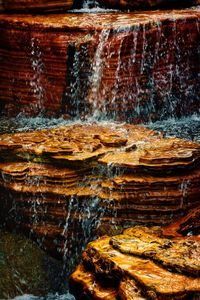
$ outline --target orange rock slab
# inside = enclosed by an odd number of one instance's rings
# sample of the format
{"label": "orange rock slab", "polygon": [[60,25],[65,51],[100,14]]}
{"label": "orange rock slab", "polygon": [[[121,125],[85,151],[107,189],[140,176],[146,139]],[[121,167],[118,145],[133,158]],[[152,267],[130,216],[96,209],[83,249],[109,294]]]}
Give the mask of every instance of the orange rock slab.
{"label": "orange rock slab", "polygon": [[0,176],[2,217],[8,226],[17,227],[43,241],[43,247],[56,255],[64,255],[66,242],[73,252],[73,243],[78,241],[86,234],[88,240],[96,234],[100,235],[104,232],[118,230],[136,224],[163,225],[171,223],[199,204],[200,171],[199,167],[200,157],[200,145],[192,142],[175,138],[165,138],[158,132],[134,125],[113,123],[109,124],[96,123],[90,124],[79,123],[55,128],[38,131],[0,135]]}
{"label": "orange rock slab", "polygon": [[[84,267],[80,266],[77,269],[71,276],[71,287],[79,281],[85,282],[79,290],[79,296],[90,291],[91,299],[98,299],[93,292],[95,285],[86,285],[86,277],[88,282],[91,276],[95,282],[98,278],[98,284],[102,285],[107,283],[107,288],[113,286],[117,295],[117,299],[125,300],[134,299],[191,299],[198,299],[200,290],[200,282],[199,273],[194,273],[187,265],[193,267],[198,265],[200,252],[200,241],[198,236],[190,236],[184,237],[177,234],[172,240],[163,235],[163,228],[159,227],[148,228],[139,226],[126,229],[123,234],[109,238],[105,236],[89,243],[82,256]],[[165,259],[158,260],[156,257],[159,251],[163,252]],[[175,262],[170,265],[166,264],[166,260],[171,262]],[[185,264],[181,263],[185,260]],[[77,274],[79,275],[78,281]]]}

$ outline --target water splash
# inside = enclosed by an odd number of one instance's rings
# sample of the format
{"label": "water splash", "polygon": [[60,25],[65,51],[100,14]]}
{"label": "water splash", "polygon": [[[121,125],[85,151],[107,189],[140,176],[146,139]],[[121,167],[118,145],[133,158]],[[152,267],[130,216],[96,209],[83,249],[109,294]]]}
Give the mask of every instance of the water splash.
{"label": "water splash", "polygon": [[71,12],[80,13],[102,13],[107,12],[105,13],[111,12],[115,12],[119,10],[113,9],[103,8],[99,6],[99,5],[98,1],[94,0],[84,0],[82,4],[81,8],[77,9],[72,9]]}

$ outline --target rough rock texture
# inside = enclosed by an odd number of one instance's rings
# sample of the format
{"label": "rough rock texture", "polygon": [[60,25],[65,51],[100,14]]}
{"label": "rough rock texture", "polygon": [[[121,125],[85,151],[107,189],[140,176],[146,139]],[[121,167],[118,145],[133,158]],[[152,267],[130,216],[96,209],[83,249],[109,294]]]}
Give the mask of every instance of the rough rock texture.
{"label": "rough rock texture", "polygon": [[41,250],[35,243],[21,235],[7,232],[0,229],[0,299],[4,300],[19,299],[27,299],[31,297],[27,295],[33,294],[39,299],[45,297],[49,291],[54,292],[61,290],[61,282],[64,282],[63,270],[63,266],[61,262],[50,257]]}
{"label": "rough rock texture", "polygon": [[133,9],[137,9],[152,8],[157,7],[155,8],[162,7],[167,7],[186,6],[196,5],[200,4],[199,0],[175,0],[177,1],[171,0],[98,0],[98,2],[102,4],[106,7],[116,8]]}
{"label": "rough rock texture", "polygon": [[179,220],[171,225],[163,229],[163,234],[169,236],[175,236],[183,234],[184,235],[190,235],[194,233],[198,235],[200,235],[200,208],[198,207],[194,209],[191,212],[183,218]]}
{"label": "rough rock texture", "polygon": [[[91,272],[86,270],[82,264],[77,267],[76,271],[72,274],[70,279],[73,285],[73,290],[76,295],[79,299],[85,299],[86,296],[94,298],[100,300],[117,300],[117,292],[115,288],[113,287],[106,287],[106,284],[102,285],[96,280],[95,275]],[[92,286],[95,288],[91,289],[91,287]]]}
{"label": "rough rock texture", "polygon": [[175,138],[164,138],[161,134],[151,130],[133,125],[109,124],[105,125],[93,123],[95,124],[76,124],[45,130],[26,133],[7,134],[0,136],[0,167],[1,175],[0,179],[1,191],[0,212],[8,225],[12,227],[16,225],[37,238],[42,239],[43,245],[49,252],[63,255],[65,246],[73,245],[72,241],[82,239],[88,241],[95,232],[100,234],[129,226],[137,222],[144,224],[156,224],[161,225],[168,224],[184,214],[190,209],[197,206],[199,202],[200,170],[199,166],[200,158],[200,145],[192,142]]}
{"label": "rough rock texture", "polygon": [[[112,286],[112,294],[115,283],[115,291],[118,299],[199,299],[200,285],[200,279],[199,275],[200,267],[200,240],[198,236],[189,237],[177,236],[172,239],[168,238],[162,234],[163,230],[161,227],[152,228],[140,227],[133,227],[135,228],[126,229],[124,233],[119,236],[109,237],[103,237],[93,242],[89,243],[83,255],[83,261],[84,267],[80,266],[77,269],[71,276],[71,285],[74,286],[81,282],[79,289],[79,295],[90,293],[91,299],[99,299],[93,292],[96,281],[101,286],[107,282],[107,289]],[[89,277],[93,279],[92,285],[89,281]]]}
{"label": "rough rock texture", "polygon": [[199,110],[199,98],[200,84],[198,76],[199,72],[199,20],[200,12],[199,8],[181,10],[128,13],[113,13],[97,14],[64,14],[43,16],[17,15],[13,16],[7,15],[0,15],[0,55],[1,59],[0,70],[0,97],[1,111],[8,115],[13,115],[23,112],[30,115],[36,115],[40,113],[57,116],[63,114],[86,117],[94,114],[112,117],[116,119],[138,122],[157,119],[169,116],[184,116]]}
{"label": "rough rock texture", "polygon": [[113,237],[110,242],[113,247],[123,253],[128,254],[137,255],[149,258],[154,260],[158,262],[167,267],[172,268],[178,271],[185,272],[194,275],[199,276],[200,268],[200,245],[199,241],[182,239],[178,240],[172,241],[166,238],[162,238],[155,236],[151,233],[148,233],[141,229],[135,228],[135,232],[133,229],[130,236],[130,230],[129,235],[123,234]]}
{"label": "rough rock texture", "polygon": [[62,9],[69,9],[71,8],[73,4],[73,0],[1,0],[0,3],[0,10],[10,11],[14,12],[17,11],[26,11],[24,12],[43,10],[41,11],[47,10],[48,11]]}

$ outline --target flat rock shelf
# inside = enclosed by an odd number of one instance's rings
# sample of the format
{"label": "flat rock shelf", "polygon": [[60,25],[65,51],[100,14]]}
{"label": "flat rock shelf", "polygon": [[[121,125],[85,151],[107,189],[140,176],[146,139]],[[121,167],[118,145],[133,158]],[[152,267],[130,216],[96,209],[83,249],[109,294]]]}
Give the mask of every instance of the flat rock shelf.
{"label": "flat rock shelf", "polygon": [[21,112],[33,116],[40,114],[57,116],[64,114],[69,117],[86,118],[90,115],[128,121],[136,123],[144,121],[160,119],[170,116],[185,116],[199,111],[199,49],[200,33],[199,29],[200,11],[199,6],[191,9],[148,11],[129,13],[112,12],[96,14],[80,14],[76,13],[39,15],[9,15],[1,14],[0,19],[0,54],[2,58],[0,66],[0,98],[1,112],[9,116],[16,115]]}
{"label": "flat rock shelf", "polygon": [[162,134],[146,128],[127,124],[90,124],[79,123],[55,128],[24,133],[6,134],[0,136],[0,168],[1,176],[0,180],[1,192],[0,211],[6,224],[12,228],[18,227],[25,232],[29,233],[40,242],[40,245],[55,256],[65,256],[65,246],[74,248],[74,244],[79,245],[77,241],[83,237],[90,239],[97,234],[112,233],[117,230],[136,224],[163,225],[171,223],[199,204],[200,168],[200,144],[172,137],[164,138]]}

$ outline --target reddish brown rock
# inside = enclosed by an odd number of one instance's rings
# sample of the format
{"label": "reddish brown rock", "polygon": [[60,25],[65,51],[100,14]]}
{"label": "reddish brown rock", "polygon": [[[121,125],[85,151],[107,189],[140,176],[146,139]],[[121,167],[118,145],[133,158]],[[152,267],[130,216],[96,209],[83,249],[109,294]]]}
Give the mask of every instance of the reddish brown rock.
{"label": "reddish brown rock", "polygon": [[158,7],[170,7],[182,6],[186,5],[188,6],[193,5],[197,5],[200,3],[199,0],[193,0],[185,1],[175,0],[177,1],[171,0],[98,0],[99,2],[100,3],[107,7],[116,8],[135,9],[140,9]]}
{"label": "reddish brown rock", "polygon": [[97,14],[64,14],[43,16],[17,15],[19,16],[0,15],[1,30],[0,35],[0,56],[2,60],[0,66],[0,101],[3,113],[13,115],[23,112],[30,115],[36,115],[40,113],[57,116],[64,113],[73,116],[87,116],[95,112],[120,120],[128,120],[136,122],[170,116],[179,116],[197,112],[199,108],[199,82],[198,78],[199,68],[198,62],[199,58],[199,8],[182,10],[133,13],[113,13]]}
{"label": "reddish brown rock", "polygon": [[164,228],[163,229],[163,234],[167,236],[178,236],[182,234],[183,235],[189,235],[189,236],[195,233],[195,234],[200,236],[200,208],[199,206],[195,208],[189,213],[189,214],[184,217],[180,219],[176,222]]}
{"label": "reddish brown rock", "polygon": [[48,11],[64,9],[69,9],[71,8],[73,4],[73,0],[25,0],[1,0],[0,6],[1,4],[1,10],[10,11],[14,12],[15,11],[25,11],[25,12],[42,10],[43,11]]}

